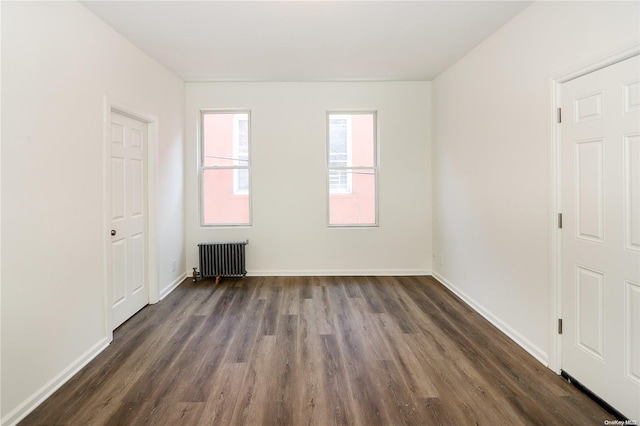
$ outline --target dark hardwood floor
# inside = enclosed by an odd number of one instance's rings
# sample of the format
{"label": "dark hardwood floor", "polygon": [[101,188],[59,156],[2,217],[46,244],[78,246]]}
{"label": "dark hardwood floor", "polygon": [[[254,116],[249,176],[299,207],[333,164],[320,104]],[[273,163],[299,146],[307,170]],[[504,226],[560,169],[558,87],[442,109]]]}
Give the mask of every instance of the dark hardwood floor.
{"label": "dark hardwood floor", "polygon": [[424,277],[257,277],[241,279],[225,279],[217,286],[213,280],[186,281],[160,303],[146,307],[115,331],[112,344],[19,424],[24,425],[324,425],[602,425],[611,415],[534,359],[433,279]]}

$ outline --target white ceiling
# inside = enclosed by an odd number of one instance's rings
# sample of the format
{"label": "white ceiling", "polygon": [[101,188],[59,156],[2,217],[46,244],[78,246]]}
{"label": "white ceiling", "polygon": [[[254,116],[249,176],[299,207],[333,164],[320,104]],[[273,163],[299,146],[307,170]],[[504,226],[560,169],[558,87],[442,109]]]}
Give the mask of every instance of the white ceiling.
{"label": "white ceiling", "polygon": [[348,81],[431,80],[458,60],[529,5],[532,1],[126,1],[82,1],[86,7],[142,50],[186,81]]}

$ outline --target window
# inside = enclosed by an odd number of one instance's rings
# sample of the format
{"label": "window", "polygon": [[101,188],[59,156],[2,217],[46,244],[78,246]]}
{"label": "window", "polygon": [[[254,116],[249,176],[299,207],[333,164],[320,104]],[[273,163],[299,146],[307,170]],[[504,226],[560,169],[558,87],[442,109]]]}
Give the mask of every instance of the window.
{"label": "window", "polygon": [[247,225],[251,224],[250,215],[250,117],[249,111],[201,111],[201,225]]}
{"label": "window", "polygon": [[377,177],[376,112],[359,112],[351,113],[329,112],[327,116],[327,175],[328,197],[328,221],[330,226],[377,226]]}

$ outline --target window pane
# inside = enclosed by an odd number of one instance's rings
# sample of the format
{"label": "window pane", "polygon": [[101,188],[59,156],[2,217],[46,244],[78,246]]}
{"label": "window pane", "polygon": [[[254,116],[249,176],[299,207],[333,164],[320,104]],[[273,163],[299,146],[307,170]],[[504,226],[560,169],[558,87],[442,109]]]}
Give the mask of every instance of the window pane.
{"label": "window pane", "polygon": [[[205,225],[220,224],[250,224],[250,211],[248,177],[248,169],[205,169],[203,172],[203,221]],[[247,184],[243,194],[236,190],[236,185],[238,184],[237,175],[245,176]]]}
{"label": "window pane", "polygon": [[333,115],[329,117],[329,130],[330,134],[329,139],[329,167],[345,167],[349,165],[350,148],[348,141],[350,137],[350,122],[349,117]]}
{"label": "window pane", "polygon": [[203,166],[220,166],[241,165],[245,166],[248,164],[249,142],[248,113],[218,113],[212,112],[203,114]]}
{"label": "window pane", "polygon": [[351,115],[352,129],[352,166],[358,166],[362,167],[375,165],[375,145],[374,132],[375,128],[374,123],[374,113],[367,114],[355,114]]}
{"label": "window pane", "polygon": [[[376,180],[375,169],[352,169],[342,170],[349,178],[351,182],[351,193],[330,193],[329,198],[329,221],[330,225],[375,225],[377,221],[376,218]],[[330,173],[336,171],[330,169]]]}
{"label": "window pane", "polygon": [[330,193],[351,193],[351,174],[346,171],[348,170],[329,170],[329,185]]}
{"label": "window pane", "polygon": [[240,169],[234,169],[234,194],[248,194],[249,188],[249,170],[245,168]]}
{"label": "window pane", "polygon": [[[351,148],[350,144],[351,134],[351,120],[349,116],[343,115],[329,115],[329,154],[328,163],[329,167],[347,167],[351,165]],[[329,173],[329,187],[330,193],[349,193],[351,189],[350,177],[345,170],[331,170]]]}
{"label": "window pane", "polygon": [[247,165],[249,157],[248,118],[247,114],[234,114],[234,158],[237,159],[235,165]]}
{"label": "window pane", "polygon": [[370,167],[375,166],[375,113],[359,113],[355,114],[329,114],[329,167]]}

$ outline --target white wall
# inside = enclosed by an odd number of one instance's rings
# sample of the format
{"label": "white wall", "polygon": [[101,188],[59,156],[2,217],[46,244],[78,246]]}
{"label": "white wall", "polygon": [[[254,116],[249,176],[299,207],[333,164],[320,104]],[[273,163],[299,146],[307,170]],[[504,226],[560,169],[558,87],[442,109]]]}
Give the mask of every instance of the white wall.
{"label": "white wall", "polygon": [[[197,243],[211,241],[250,240],[247,250],[247,270],[252,275],[319,274],[423,274],[431,270],[430,129],[430,82],[409,83],[186,83],[186,148],[187,266],[197,266]],[[204,228],[199,226],[197,126],[200,110],[208,108],[246,108],[251,110],[253,168],[252,177],[253,207],[253,226],[246,228]],[[379,181],[379,227],[360,229],[328,229],[326,216],[325,115],[327,110],[355,110],[378,110],[380,162]]]}
{"label": "white wall", "polygon": [[548,362],[550,334],[550,231],[553,224],[549,222],[551,174],[550,153],[551,106],[549,80],[578,69],[589,62],[638,42],[639,33],[640,2],[536,2],[456,64],[433,81],[433,189],[434,269],[437,276],[455,289],[544,363]]}
{"label": "white wall", "polygon": [[[158,279],[161,292],[173,285],[184,272],[183,163],[183,125],[184,83],[146,56],[79,4],[74,2],[2,2],[2,310],[2,419],[5,424],[14,423],[83,363],[97,353],[109,341],[105,313],[103,168],[103,140],[105,96],[118,105],[156,116],[158,123],[156,196]],[[171,272],[170,262],[178,260],[178,272]]]}

